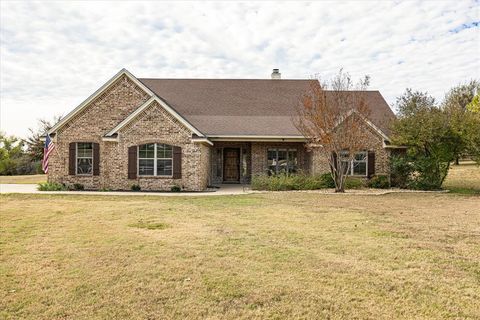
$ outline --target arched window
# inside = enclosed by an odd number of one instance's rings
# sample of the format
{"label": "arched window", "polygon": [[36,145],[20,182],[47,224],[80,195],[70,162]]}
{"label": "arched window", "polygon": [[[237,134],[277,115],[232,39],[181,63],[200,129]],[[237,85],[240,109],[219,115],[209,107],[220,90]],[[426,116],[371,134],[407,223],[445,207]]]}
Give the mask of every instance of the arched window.
{"label": "arched window", "polygon": [[171,145],[156,143],[151,143],[138,146],[138,172],[139,176],[160,176],[171,177],[173,174],[173,148]]}

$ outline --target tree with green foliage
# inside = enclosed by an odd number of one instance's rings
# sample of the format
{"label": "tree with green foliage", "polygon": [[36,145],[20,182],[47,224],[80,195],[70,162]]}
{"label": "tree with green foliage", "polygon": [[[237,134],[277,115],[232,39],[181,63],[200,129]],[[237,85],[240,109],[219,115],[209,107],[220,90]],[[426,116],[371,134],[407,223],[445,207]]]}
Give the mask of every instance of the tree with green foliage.
{"label": "tree with green foliage", "polygon": [[448,118],[443,110],[437,107],[434,98],[423,92],[414,91],[407,89],[405,93],[397,99],[396,105],[398,110],[398,119],[393,123],[394,142],[397,144],[408,146],[407,154],[405,160],[411,163],[412,175],[412,179],[407,186],[418,189],[439,189],[441,186],[448,172],[451,161],[455,160],[456,152],[456,146],[459,142],[458,137],[452,132]]}
{"label": "tree with green foliage", "polygon": [[444,100],[441,105],[442,110],[445,112],[449,122],[452,133],[456,138],[457,142],[455,151],[456,155],[455,161],[458,166],[460,156],[465,155],[470,155],[476,158],[478,147],[476,139],[480,134],[478,128],[478,115],[470,110],[472,108],[468,106],[473,102],[476,92],[480,91],[480,81],[473,80],[468,83],[459,85],[452,88],[446,95]]}
{"label": "tree with green foliage", "polygon": [[25,162],[24,151],[24,144],[22,140],[14,136],[8,136],[0,131],[0,175],[13,175],[18,174],[19,170],[19,166]]}

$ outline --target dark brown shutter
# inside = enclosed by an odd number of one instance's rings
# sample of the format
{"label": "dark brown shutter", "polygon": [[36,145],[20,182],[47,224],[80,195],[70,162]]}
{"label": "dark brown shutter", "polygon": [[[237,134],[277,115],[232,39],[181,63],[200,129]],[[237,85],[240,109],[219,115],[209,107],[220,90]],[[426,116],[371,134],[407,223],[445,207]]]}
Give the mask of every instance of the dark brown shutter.
{"label": "dark brown shutter", "polygon": [[369,178],[375,175],[375,152],[373,151],[368,151],[368,171],[367,173]]}
{"label": "dark brown shutter", "polygon": [[128,148],[128,179],[136,179],[137,177],[137,146],[132,146]]}
{"label": "dark brown shutter", "polygon": [[75,142],[71,142],[69,145],[69,175],[75,175],[76,173],[76,144]]}
{"label": "dark brown shutter", "polygon": [[176,179],[180,179],[181,177],[182,156],[181,147],[175,146],[173,146],[173,178]]}
{"label": "dark brown shutter", "polygon": [[100,157],[99,144],[97,143],[93,143],[93,175],[98,176],[100,172],[99,167],[100,161]]}

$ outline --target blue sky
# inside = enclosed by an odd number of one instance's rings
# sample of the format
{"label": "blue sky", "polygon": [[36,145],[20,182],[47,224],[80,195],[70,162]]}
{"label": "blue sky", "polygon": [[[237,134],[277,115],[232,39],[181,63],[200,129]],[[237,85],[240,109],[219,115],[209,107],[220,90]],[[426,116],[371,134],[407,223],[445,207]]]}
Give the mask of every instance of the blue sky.
{"label": "blue sky", "polygon": [[315,74],[327,80],[342,67],[356,79],[366,74],[371,76],[371,89],[379,89],[390,104],[408,87],[429,92],[439,100],[450,87],[480,76],[480,3],[476,1],[377,2],[360,1],[356,2],[275,3],[271,2],[238,3],[226,2],[199,3],[135,2],[1,2],[0,81],[0,130],[26,137],[29,127],[34,127],[38,118],[49,119],[58,114],[66,114],[85,99],[121,68],[126,68],[138,77],[190,78],[269,78],[272,68],[280,68],[283,78],[308,78]]}

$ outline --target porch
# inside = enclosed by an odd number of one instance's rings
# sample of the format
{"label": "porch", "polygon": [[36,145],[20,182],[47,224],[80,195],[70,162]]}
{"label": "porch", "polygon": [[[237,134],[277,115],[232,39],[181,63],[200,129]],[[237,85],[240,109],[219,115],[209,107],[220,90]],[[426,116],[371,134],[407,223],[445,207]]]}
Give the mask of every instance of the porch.
{"label": "porch", "polygon": [[210,179],[210,185],[217,186],[228,184],[250,184],[252,176],[263,174],[309,172],[310,154],[306,152],[303,142],[245,142],[219,141],[214,143],[211,152],[211,157],[210,162],[211,166]]}

